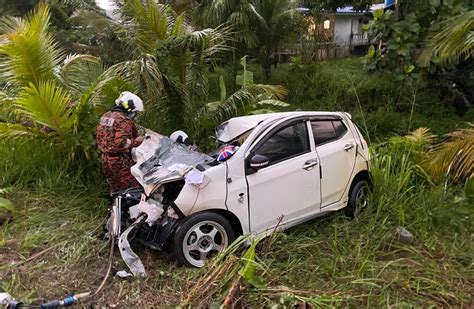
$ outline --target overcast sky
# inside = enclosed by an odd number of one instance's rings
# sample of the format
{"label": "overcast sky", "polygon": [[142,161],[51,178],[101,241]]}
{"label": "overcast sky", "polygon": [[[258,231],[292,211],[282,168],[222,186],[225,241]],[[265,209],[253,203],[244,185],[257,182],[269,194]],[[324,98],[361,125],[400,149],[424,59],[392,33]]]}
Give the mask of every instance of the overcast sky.
{"label": "overcast sky", "polygon": [[107,14],[108,15],[112,18],[115,18],[118,17],[113,14],[113,11],[115,7],[115,3],[111,0],[95,0],[98,5],[99,6],[105,10]]}
{"label": "overcast sky", "polygon": [[113,8],[113,4],[114,5],[112,0],[96,0],[96,3],[102,8],[106,10],[111,10]]}

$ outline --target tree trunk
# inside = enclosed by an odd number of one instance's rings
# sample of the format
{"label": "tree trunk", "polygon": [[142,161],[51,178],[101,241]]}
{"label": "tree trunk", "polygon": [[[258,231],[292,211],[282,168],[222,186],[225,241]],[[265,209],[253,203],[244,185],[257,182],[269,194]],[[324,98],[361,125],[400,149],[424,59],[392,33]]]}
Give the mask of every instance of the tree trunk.
{"label": "tree trunk", "polygon": [[275,47],[274,54],[274,67],[276,70],[277,66],[278,62],[279,62],[278,55],[277,47]]}
{"label": "tree trunk", "polygon": [[266,80],[267,82],[270,78],[271,74],[271,57],[270,59],[271,52],[268,48],[266,51],[262,65],[263,73]]}
{"label": "tree trunk", "polygon": [[267,82],[270,79],[271,75],[271,63],[270,59],[266,59],[262,65],[262,68],[264,76]]}

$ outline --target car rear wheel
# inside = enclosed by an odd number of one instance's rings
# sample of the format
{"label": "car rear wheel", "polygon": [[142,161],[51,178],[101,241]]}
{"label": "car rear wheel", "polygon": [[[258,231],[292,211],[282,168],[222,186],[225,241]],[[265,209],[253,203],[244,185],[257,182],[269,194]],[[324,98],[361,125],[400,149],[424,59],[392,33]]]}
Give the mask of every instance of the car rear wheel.
{"label": "car rear wheel", "polygon": [[350,192],[348,204],[344,211],[345,215],[349,217],[354,218],[358,216],[362,210],[366,208],[368,204],[369,185],[366,180],[359,180],[352,188]]}
{"label": "car rear wheel", "polygon": [[179,226],[174,235],[173,248],[174,255],[180,263],[186,266],[203,267],[207,260],[226,249],[235,238],[233,230],[229,222],[219,214],[209,212],[207,213],[200,213],[189,217]]}

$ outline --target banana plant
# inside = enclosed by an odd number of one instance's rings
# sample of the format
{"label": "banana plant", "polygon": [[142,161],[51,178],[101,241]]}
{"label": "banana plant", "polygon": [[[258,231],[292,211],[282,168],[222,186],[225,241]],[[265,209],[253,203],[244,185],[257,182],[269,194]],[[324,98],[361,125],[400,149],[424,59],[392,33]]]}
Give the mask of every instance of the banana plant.
{"label": "banana plant", "polygon": [[253,79],[253,73],[247,69],[246,56],[243,56],[240,62],[243,68],[242,74],[236,76],[236,84],[242,87],[228,97],[225,82],[222,76],[219,77],[220,96],[220,100],[208,103],[207,110],[216,124],[230,117],[252,114],[256,114],[272,112],[276,110],[289,107],[290,104],[281,101],[288,93],[286,89],[282,86],[276,85],[254,84]]}

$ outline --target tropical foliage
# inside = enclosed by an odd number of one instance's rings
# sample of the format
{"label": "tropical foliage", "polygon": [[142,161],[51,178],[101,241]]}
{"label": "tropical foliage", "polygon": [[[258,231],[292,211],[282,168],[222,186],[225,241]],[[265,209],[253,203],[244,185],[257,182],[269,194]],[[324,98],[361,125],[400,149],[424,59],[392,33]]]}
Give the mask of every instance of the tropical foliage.
{"label": "tropical foliage", "polygon": [[[209,87],[206,73],[212,68],[224,53],[230,51],[229,43],[232,32],[228,27],[207,28],[200,30],[192,30],[186,19],[185,14],[176,14],[171,6],[160,4],[150,0],[143,3],[139,0],[125,1],[120,11],[124,19],[119,33],[122,37],[124,42],[132,51],[132,59],[115,65],[108,72],[119,74],[139,86],[140,92],[144,94],[148,108],[154,112],[148,114],[146,121],[149,127],[159,126],[163,134],[163,126],[168,131],[186,128],[194,135],[198,135],[204,123],[219,119],[207,113],[208,93]],[[283,92],[279,87],[258,85],[243,89],[227,98],[223,106],[237,110],[237,104],[245,104],[256,103],[262,96],[266,99],[281,98]]]}
{"label": "tropical foliage", "polygon": [[207,82],[204,74],[222,52],[227,50],[225,43],[228,31],[224,28],[191,31],[184,15],[177,15],[170,6],[157,3],[151,0],[144,3],[138,0],[124,2],[121,12],[124,20],[119,34],[126,45],[132,52],[132,59],[117,64],[110,68],[110,72],[123,76],[138,85],[140,93],[144,95],[148,107],[155,110],[166,127],[171,130],[180,129],[193,122],[192,116],[197,109],[203,105],[207,89]]}
{"label": "tropical foliage", "polygon": [[229,96],[227,96],[227,91],[224,79],[222,76],[219,77],[220,101],[211,102],[207,104],[206,108],[201,111],[204,113],[210,113],[209,117],[216,123],[220,123],[226,119],[236,116],[250,114],[274,112],[273,108],[284,108],[290,105],[279,100],[287,96],[287,90],[281,86],[258,84],[254,84],[253,79],[253,73],[247,70],[246,59],[246,55],[240,60],[243,67],[242,75],[238,75],[236,79],[236,83],[241,85],[241,88]]}
{"label": "tropical foliage", "polygon": [[458,63],[466,60],[474,56],[474,10],[471,10],[442,21],[439,23],[438,27],[441,31],[433,33],[428,39],[426,48],[421,57],[422,62],[426,63],[432,57],[437,57],[446,63]]}
{"label": "tropical foliage", "polygon": [[[474,229],[473,126],[465,124],[472,119],[472,110],[460,117],[438,95],[442,84],[450,90],[442,96],[470,103],[474,87],[465,82],[473,77],[472,41],[471,0],[398,0],[398,15],[378,12],[370,30],[377,39],[366,60],[367,73],[357,56],[315,63],[311,57],[277,65],[268,81],[259,68],[291,39],[292,9],[295,1],[263,0],[168,1],[148,0],[116,0],[121,19],[113,21],[86,3],[95,5],[93,0],[47,0],[28,16],[15,18],[2,15],[24,16],[39,0],[0,0],[0,239],[0,273],[0,288],[26,303],[57,298],[57,288],[96,290],[97,270],[101,270],[110,258],[97,234],[111,204],[103,196],[105,185],[95,160],[86,160],[96,154],[93,131],[100,114],[109,108],[120,91],[133,90],[146,100],[146,113],[140,123],[165,135],[178,128],[186,131],[202,150],[212,137],[212,126],[232,116],[284,109],[348,111],[370,140],[372,189],[368,206],[358,219],[349,220],[339,213],[306,223],[283,233],[276,233],[259,243],[242,238],[198,272],[178,266],[163,255],[152,254],[143,261],[150,277],[138,283],[134,280],[109,280],[109,288],[82,302],[127,307],[177,306],[223,307],[468,307],[472,303],[474,246],[472,240]],[[350,4],[363,9],[375,0],[302,0],[314,17]],[[409,244],[401,242],[400,231],[412,233],[415,241]],[[418,61],[426,46],[427,63]],[[52,280],[44,280],[46,268]],[[410,132],[411,128],[430,126]],[[250,244],[246,251],[239,245]]]}
{"label": "tropical foliage", "polygon": [[386,51],[382,48],[377,48],[373,45],[370,47],[366,57],[366,70],[373,71],[388,68],[393,68],[395,75],[398,80],[417,78],[419,75],[415,69],[415,56],[413,52],[417,45],[421,28],[414,14],[410,14],[400,21],[395,19],[392,11],[387,11],[379,10],[374,13],[374,19],[368,27],[369,36],[376,42],[383,42],[386,46]]}
{"label": "tropical foliage", "polygon": [[296,11],[296,2],[284,0],[236,0],[214,1],[206,0],[201,2],[197,10],[197,17],[204,24],[218,25],[225,24],[233,30],[236,41],[234,45],[238,50],[251,53],[262,65],[262,69],[268,81],[271,73],[271,59],[276,56],[279,47],[293,36],[296,37],[304,32],[303,24],[303,16]]}
{"label": "tropical foliage", "polygon": [[[303,32],[303,17],[293,9],[296,9],[291,3],[285,0],[254,0],[255,21],[252,28],[257,38],[257,43],[255,46],[257,56],[262,66],[267,81],[271,74],[271,64],[272,56],[277,58],[277,53],[280,45],[292,35],[295,36]],[[276,63],[276,59],[272,60]]]}
{"label": "tropical foliage", "polygon": [[24,18],[4,17],[0,24],[1,39],[0,46],[0,56],[2,60],[0,67],[0,75],[5,84],[0,97],[2,106],[7,112],[2,114],[7,115],[0,124],[0,136],[4,138],[24,137],[48,139],[54,145],[59,145],[68,151],[71,158],[78,154],[83,154],[89,157],[95,153],[95,147],[93,131],[96,121],[94,106],[105,97],[115,97],[119,90],[109,91],[112,86],[120,82],[117,78],[111,77],[104,73],[105,69],[97,58],[86,55],[66,55],[50,33],[50,9],[46,4],[40,4],[33,13]]}
{"label": "tropical foliage", "polygon": [[432,148],[427,159],[424,164],[428,172],[436,179],[446,180],[457,183],[465,181],[466,179],[474,177],[474,125],[471,124],[469,128],[457,130],[445,136],[444,141]]}
{"label": "tropical foliage", "polygon": [[472,2],[468,0],[456,0],[452,1],[399,1],[396,12],[388,10],[384,13],[381,9],[374,13],[374,20],[370,22],[367,28],[370,37],[375,44],[369,49],[365,59],[365,68],[372,72],[379,72],[389,70],[393,71],[396,78],[401,81],[419,80],[423,74],[429,80],[433,90],[442,100],[456,108],[456,112],[461,115],[466,113],[474,96],[472,89],[474,81],[471,74],[472,68],[472,23]]}

